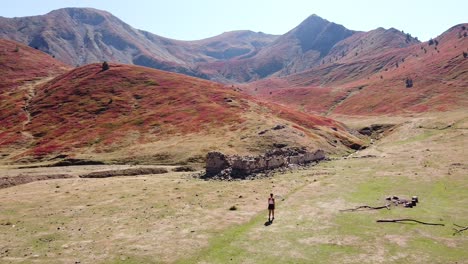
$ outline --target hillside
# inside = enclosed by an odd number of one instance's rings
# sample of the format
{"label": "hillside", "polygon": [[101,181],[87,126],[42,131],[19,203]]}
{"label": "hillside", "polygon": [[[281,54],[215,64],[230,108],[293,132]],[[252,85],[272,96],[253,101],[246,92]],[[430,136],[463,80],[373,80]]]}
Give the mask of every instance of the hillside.
{"label": "hillside", "polygon": [[[468,106],[466,89],[468,82],[467,75],[468,61],[464,56],[464,52],[468,52],[467,24],[453,27],[433,40],[424,43],[408,45],[402,48],[390,48],[379,51],[367,45],[366,51],[351,59],[348,54],[334,62],[328,63],[300,73],[280,78],[272,78],[252,83],[245,88],[249,93],[266,100],[288,105],[307,112],[326,114],[368,115],[373,114],[392,114],[409,112],[442,111],[464,107]],[[406,87],[406,79],[412,79],[413,87]],[[346,46],[347,40],[335,46]]]}
{"label": "hillside", "polygon": [[2,77],[0,80],[0,91],[12,89],[26,82],[62,73],[69,67],[53,58],[49,55],[16,42],[2,39],[0,39],[0,74]]}
{"label": "hillside", "polygon": [[[29,106],[30,101],[35,94],[34,86],[39,84],[67,71],[69,67],[46,54],[40,51],[31,48],[22,44],[6,40],[0,40],[0,125],[0,145],[7,145],[14,144],[16,148],[27,143],[31,136],[27,133],[21,133],[24,125],[29,122],[30,116],[26,110]],[[8,155],[1,152],[0,155]]]}
{"label": "hillside", "polygon": [[229,61],[201,64],[200,68],[208,75],[223,81],[247,82],[265,78],[274,75],[286,75],[304,70],[318,64],[323,57],[325,57],[336,43],[354,34],[355,32],[347,29],[341,25],[336,24],[323,19],[316,15],[312,15],[295,28],[283,35],[279,37],[273,42],[260,50],[255,55],[240,57]]}
{"label": "hillside", "polygon": [[231,154],[257,154],[273,148],[279,144],[294,147],[323,148],[329,153],[343,153],[363,143],[349,133],[344,125],[331,119],[296,112],[277,105],[258,102],[238,92],[215,83],[182,75],[132,65],[110,64],[110,69],[102,72],[100,64],[92,64],[72,70],[36,87],[34,96],[30,99],[26,111],[32,116],[29,121],[20,126],[21,119],[12,119],[18,123],[2,133],[18,135],[26,134],[31,135],[27,145],[23,144],[21,149],[14,152],[7,151],[11,148],[18,148],[18,143],[25,141],[24,137],[7,140],[1,143],[4,160],[25,162],[44,161],[59,155],[114,162],[125,162],[182,163],[202,160],[209,150],[219,150]]}

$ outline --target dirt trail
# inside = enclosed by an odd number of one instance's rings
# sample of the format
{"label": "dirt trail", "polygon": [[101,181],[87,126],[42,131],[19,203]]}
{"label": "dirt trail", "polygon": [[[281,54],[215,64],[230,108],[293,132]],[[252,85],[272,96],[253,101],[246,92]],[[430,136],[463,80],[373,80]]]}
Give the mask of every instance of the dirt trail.
{"label": "dirt trail", "polygon": [[333,113],[333,112],[336,108],[342,104],[348,99],[354,95],[362,89],[363,88],[356,88],[358,89],[354,89],[347,91],[347,92],[344,96],[336,100],[335,101],[333,105],[326,111],[324,115],[327,116],[328,116]]}
{"label": "dirt trail", "polygon": [[33,136],[27,131],[26,130],[26,126],[31,123],[31,115],[29,109],[30,104],[32,100],[36,95],[36,88],[37,86],[42,84],[54,78],[52,77],[47,77],[42,79],[29,82],[26,83],[18,89],[26,91],[25,92],[25,96],[24,105],[22,108],[26,117],[26,120],[22,122],[22,135],[28,138],[33,138]]}

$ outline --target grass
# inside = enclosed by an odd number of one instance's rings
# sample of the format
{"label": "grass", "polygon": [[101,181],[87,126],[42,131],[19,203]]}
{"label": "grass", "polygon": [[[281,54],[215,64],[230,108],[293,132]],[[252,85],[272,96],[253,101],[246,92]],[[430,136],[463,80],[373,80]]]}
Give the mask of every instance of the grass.
{"label": "grass", "polygon": [[[252,181],[219,182],[194,179],[185,173],[170,172],[166,174],[102,179],[71,179],[38,182],[0,190],[1,205],[0,223],[10,222],[12,225],[0,225],[0,240],[5,242],[0,245],[0,262],[13,263],[25,262],[56,263],[77,261],[99,263],[427,263],[463,263],[468,257],[465,249],[468,245],[466,232],[453,237],[452,224],[466,225],[468,194],[467,190],[466,167],[450,165],[456,163],[464,164],[463,145],[459,143],[464,134],[463,125],[443,130],[439,136],[423,137],[428,130],[417,125],[428,120],[421,118],[402,120],[407,122],[386,138],[353,156],[358,158],[337,159],[322,163],[312,168],[279,174],[269,178]],[[361,205],[383,205],[388,194],[404,197],[418,196],[421,202],[414,208],[393,207],[389,210],[346,212],[339,211]],[[266,200],[270,191],[278,196],[274,224],[264,226],[267,219]],[[444,223],[444,227],[415,224],[377,223],[376,219],[388,219],[411,218],[427,222]],[[436,118],[446,122],[444,115]],[[234,205],[238,210],[227,210]],[[369,158],[358,157],[377,154]],[[8,257],[2,253],[9,249]]]}
{"label": "grass", "polygon": [[408,143],[421,141],[431,137],[439,133],[441,133],[441,131],[431,130],[427,130],[429,131],[424,131],[424,133],[422,133],[413,137],[400,141],[395,142],[395,144],[404,144]]}

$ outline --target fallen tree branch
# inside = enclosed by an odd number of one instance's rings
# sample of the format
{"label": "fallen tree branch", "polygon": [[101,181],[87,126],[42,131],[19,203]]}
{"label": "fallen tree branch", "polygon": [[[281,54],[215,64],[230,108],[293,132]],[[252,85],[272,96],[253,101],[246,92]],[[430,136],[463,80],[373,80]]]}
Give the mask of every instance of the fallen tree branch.
{"label": "fallen tree branch", "polygon": [[444,224],[436,223],[429,223],[416,220],[412,219],[391,219],[387,220],[378,220],[375,222],[395,222],[393,223],[401,222],[405,222],[410,221],[426,225],[430,225],[445,226]]}
{"label": "fallen tree branch", "polygon": [[464,227],[456,224],[454,224],[455,226],[461,228],[461,229],[452,228],[456,231],[452,234],[455,235],[462,232],[466,230],[468,230],[468,226]]}
{"label": "fallen tree branch", "polygon": [[365,205],[361,206],[359,206],[355,208],[341,210],[339,210],[343,212],[348,211],[356,211],[360,209],[368,209],[377,210],[387,208],[385,209],[390,210],[390,204],[387,204],[383,206],[374,207]]}

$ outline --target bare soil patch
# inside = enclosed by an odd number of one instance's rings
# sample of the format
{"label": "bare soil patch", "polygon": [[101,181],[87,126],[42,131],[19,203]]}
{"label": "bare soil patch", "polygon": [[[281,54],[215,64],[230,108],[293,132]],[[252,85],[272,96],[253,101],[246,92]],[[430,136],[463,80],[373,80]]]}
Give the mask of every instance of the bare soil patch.
{"label": "bare soil patch", "polygon": [[0,189],[28,183],[38,181],[56,179],[62,179],[73,178],[76,176],[65,174],[51,174],[47,175],[22,175],[14,177],[0,177]]}

